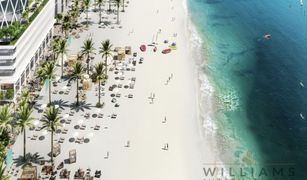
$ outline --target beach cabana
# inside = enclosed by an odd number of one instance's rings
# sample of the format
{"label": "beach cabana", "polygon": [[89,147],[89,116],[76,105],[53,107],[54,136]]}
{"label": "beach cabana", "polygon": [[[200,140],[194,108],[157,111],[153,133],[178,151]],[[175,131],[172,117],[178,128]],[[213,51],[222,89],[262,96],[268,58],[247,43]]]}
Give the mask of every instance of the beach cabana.
{"label": "beach cabana", "polygon": [[75,163],[76,161],[76,150],[74,149],[72,150],[70,150],[69,153],[69,163]]}
{"label": "beach cabana", "polygon": [[54,157],[58,156],[61,152],[61,145],[59,143],[55,143],[53,146],[53,155]]}
{"label": "beach cabana", "polygon": [[37,175],[37,167],[35,166],[25,166],[23,169],[22,174],[20,178],[20,180],[38,180]]}

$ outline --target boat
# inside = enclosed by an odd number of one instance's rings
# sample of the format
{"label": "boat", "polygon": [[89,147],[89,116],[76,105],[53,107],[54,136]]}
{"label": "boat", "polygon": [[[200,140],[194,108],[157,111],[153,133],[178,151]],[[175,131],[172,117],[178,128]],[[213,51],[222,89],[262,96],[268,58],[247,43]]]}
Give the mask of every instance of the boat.
{"label": "boat", "polygon": [[156,52],[157,51],[157,47],[154,47],[153,51]]}
{"label": "boat", "polygon": [[303,89],[304,87],[304,85],[302,81],[301,80],[300,85]]}
{"label": "boat", "polygon": [[161,52],[164,54],[167,54],[171,52],[171,49],[169,48],[165,49]]}
{"label": "boat", "polygon": [[304,121],[305,118],[303,114],[301,112],[300,115],[301,119],[303,119]]}
{"label": "boat", "polygon": [[146,50],[146,44],[145,46],[144,44],[140,46],[140,50],[143,52],[147,51]]}
{"label": "boat", "polygon": [[266,34],[265,33],[264,38],[268,40],[271,39],[271,34]]}
{"label": "boat", "polygon": [[304,4],[303,0],[300,0],[300,5],[303,6]]}

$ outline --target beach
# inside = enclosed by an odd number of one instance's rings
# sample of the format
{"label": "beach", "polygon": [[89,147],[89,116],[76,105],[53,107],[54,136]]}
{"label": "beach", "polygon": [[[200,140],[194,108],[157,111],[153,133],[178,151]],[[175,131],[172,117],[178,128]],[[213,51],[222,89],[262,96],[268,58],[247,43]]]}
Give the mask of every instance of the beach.
{"label": "beach", "polygon": [[[110,25],[114,28],[99,28],[97,23],[98,13],[93,13],[90,7],[89,16],[91,23],[87,31],[82,32],[79,39],[71,39],[68,54],[77,54],[85,39],[92,38],[97,50],[101,42],[109,38],[114,47],[121,46],[131,46],[133,52],[138,52],[137,59],[144,58],[143,63],[137,65],[135,72],[124,72],[125,82],[136,78],[134,90],[117,89],[122,96],[116,101],[121,105],[117,109],[111,102],[112,98],[107,87],[120,81],[115,79],[116,74],[110,73],[102,100],[105,104],[101,111],[94,107],[97,101],[94,90],[97,85],[93,85],[92,90],[88,91],[86,102],[89,107],[76,112],[74,116],[70,117],[72,123],[64,127],[69,129],[67,135],[55,133],[55,140],[65,136],[65,141],[61,145],[61,152],[55,159],[55,166],[68,157],[68,152],[76,148],[77,156],[76,163],[64,165],[66,168],[73,172],[79,168],[97,170],[102,170],[102,179],[113,180],[119,179],[138,180],[199,180],[204,179],[203,163],[213,163],[220,162],[215,147],[214,135],[210,132],[204,133],[200,107],[212,107],[209,97],[207,102],[199,102],[200,95],[199,88],[199,76],[197,64],[194,60],[195,56],[191,39],[192,33],[188,27],[190,22],[187,12],[185,0],[158,0],[149,2],[141,0],[130,0],[124,13],[120,13],[120,25]],[[43,135],[45,139],[39,140],[27,140],[27,151],[33,153],[37,152],[47,160],[50,149],[50,134],[30,131],[27,136],[31,137],[35,132],[39,137]],[[73,83],[70,94],[66,96],[56,94],[52,96],[55,101],[61,100],[67,104],[75,102],[75,87]],[[19,135],[13,147],[14,159],[22,154],[23,136]],[[73,137],[90,135],[88,143],[80,144],[68,141]],[[165,44],[164,40],[176,43],[177,49],[168,54],[160,53],[170,44]],[[97,111],[104,114],[103,119],[93,118],[85,119],[81,117],[87,112],[93,113]],[[141,44],[149,44],[153,41],[157,43],[157,52],[153,52],[153,47],[147,46],[147,51],[142,53],[139,49]],[[47,103],[47,89],[43,87],[42,94],[43,98],[39,103]],[[101,55],[97,53],[91,63],[93,65],[102,60]],[[62,117],[72,109],[63,106]],[[77,125],[86,124],[86,131],[78,130]],[[109,15],[108,20],[115,23],[115,15]],[[98,124],[101,128],[97,132],[91,128]],[[210,91],[209,84],[201,86],[206,90]],[[42,114],[34,112],[36,118],[40,118]],[[127,94],[134,94],[132,99],[127,98]],[[111,114],[117,114],[116,118],[111,118]],[[210,116],[206,119],[210,125]],[[80,16],[83,21],[85,16]]]}

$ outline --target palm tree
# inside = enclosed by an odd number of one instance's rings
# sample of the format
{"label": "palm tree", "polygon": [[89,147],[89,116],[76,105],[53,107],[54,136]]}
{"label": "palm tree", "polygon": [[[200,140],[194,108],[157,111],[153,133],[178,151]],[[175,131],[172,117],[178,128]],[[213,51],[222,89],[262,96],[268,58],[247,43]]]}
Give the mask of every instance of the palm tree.
{"label": "palm tree", "polygon": [[61,39],[59,42],[58,50],[58,54],[61,54],[61,78],[63,78],[63,74],[64,62],[64,55],[67,51],[67,40],[65,39]]}
{"label": "palm tree", "polygon": [[49,106],[51,103],[51,92],[52,82],[55,78],[55,63],[53,62],[47,62],[47,63],[43,65],[43,67],[39,70],[38,75],[40,79],[44,81],[48,80],[49,94]]}
{"label": "palm tree", "polygon": [[59,38],[55,38],[52,43],[53,58],[55,62],[58,58],[59,52],[59,45],[60,39]]}
{"label": "palm tree", "polygon": [[19,107],[23,106],[28,103],[29,103],[30,99],[30,91],[28,89],[24,89],[22,92],[20,101],[19,102]]}
{"label": "palm tree", "polygon": [[51,131],[51,162],[53,165],[53,135],[56,130],[60,127],[61,127],[60,119],[59,114],[59,109],[55,108],[55,106],[50,106],[44,116],[46,118],[42,120],[42,129],[47,129],[50,133]]}
{"label": "palm tree", "polygon": [[121,2],[121,0],[115,0],[117,8],[117,24],[119,24],[119,9]]}
{"label": "palm tree", "polygon": [[104,65],[101,61],[101,63],[98,63],[95,67],[95,71],[93,75],[93,76],[97,81],[98,79],[98,100],[97,107],[101,107],[101,90],[100,92],[101,86],[101,81],[105,79],[106,75],[104,73]]}
{"label": "palm tree", "polygon": [[19,107],[18,113],[17,114],[17,118],[18,120],[16,124],[18,128],[19,128],[21,133],[23,132],[24,136],[24,149],[23,153],[24,159],[26,156],[26,129],[27,127],[31,127],[34,125],[32,124],[33,118],[31,117],[32,111],[28,104],[24,104],[23,106]]}
{"label": "palm tree", "polygon": [[64,37],[67,38],[67,33],[71,26],[71,18],[69,14],[68,14],[64,16],[62,22],[62,30],[64,33]]}
{"label": "palm tree", "polygon": [[76,104],[78,107],[79,103],[79,80],[81,79],[84,72],[84,69],[81,62],[77,62],[74,66],[73,68],[73,72],[71,76],[71,80],[72,80],[76,81],[77,85],[77,94],[76,96],[77,100]]}
{"label": "palm tree", "polygon": [[5,162],[0,162],[0,179],[3,180],[8,180],[11,178],[7,175],[6,174],[6,167],[4,163]]}
{"label": "palm tree", "polygon": [[105,68],[105,75],[107,76],[108,67],[107,62],[108,58],[111,57],[112,57],[112,49],[111,51],[112,45],[109,40],[105,40],[107,41],[103,41],[101,44],[101,45],[99,53],[102,54],[102,58],[105,58],[105,64],[104,62]]}
{"label": "palm tree", "polygon": [[58,14],[56,14],[55,18],[56,20],[57,25],[58,24],[62,21],[63,17],[64,16],[60,13]]}
{"label": "palm tree", "polygon": [[99,23],[100,25],[102,21],[101,20],[102,16],[101,18],[102,14],[102,5],[104,1],[105,0],[97,0],[97,2],[99,10]]}
{"label": "palm tree", "polygon": [[94,44],[91,38],[90,38],[85,41],[84,42],[83,46],[81,47],[82,49],[81,54],[82,52],[82,56],[86,56],[87,69],[87,73],[89,76],[90,63],[91,55],[94,54],[95,48],[94,49]]}
{"label": "palm tree", "polygon": [[87,19],[86,27],[88,27],[88,22],[89,24],[88,18],[88,14],[90,3],[92,1],[88,0],[83,0],[83,3],[86,9],[86,21]]}
{"label": "palm tree", "polygon": [[9,130],[12,128],[12,124],[11,124],[13,119],[12,114],[8,105],[5,105],[0,107],[0,134]]}

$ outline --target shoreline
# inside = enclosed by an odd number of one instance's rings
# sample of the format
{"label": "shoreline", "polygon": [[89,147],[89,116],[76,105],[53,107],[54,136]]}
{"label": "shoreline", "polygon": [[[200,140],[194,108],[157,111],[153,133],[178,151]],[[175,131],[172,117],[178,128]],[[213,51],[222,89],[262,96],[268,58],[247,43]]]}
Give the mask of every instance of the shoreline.
{"label": "shoreline", "polygon": [[[191,57],[194,61],[195,68],[195,73],[197,77],[196,88],[198,96],[197,100],[199,128],[200,133],[203,141],[206,141],[210,145],[210,149],[203,147],[204,152],[211,150],[214,157],[213,161],[206,162],[206,158],[204,158],[204,167],[209,168],[216,167],[224,169],[225,175],[220,178],[231,178],[227,175],[228,171],[227,169],[229,166],[225,164],[226,159],[223,159],[223,155],[221,155],[221,151],[219,147],[217,134],[219,134],[219,126],[216,121],[218,120],[218,114],[216,114],[218,107],[218,101],[214,84],[212,84],[211,79],[208,74],[208,63],[209,59],[208,48],[209,44],[206,44],[206,39],[200,35],[198,31],[197,26],[193,21],[193,16],[189,10],[188,0],[183,0],[183,4],[186,14],[187,28],[186,32],[189,39],[190,51],[195,55]],[[203,146],[207,144],[204,142]],[[205,154],[203,152],[203,157]]]}

